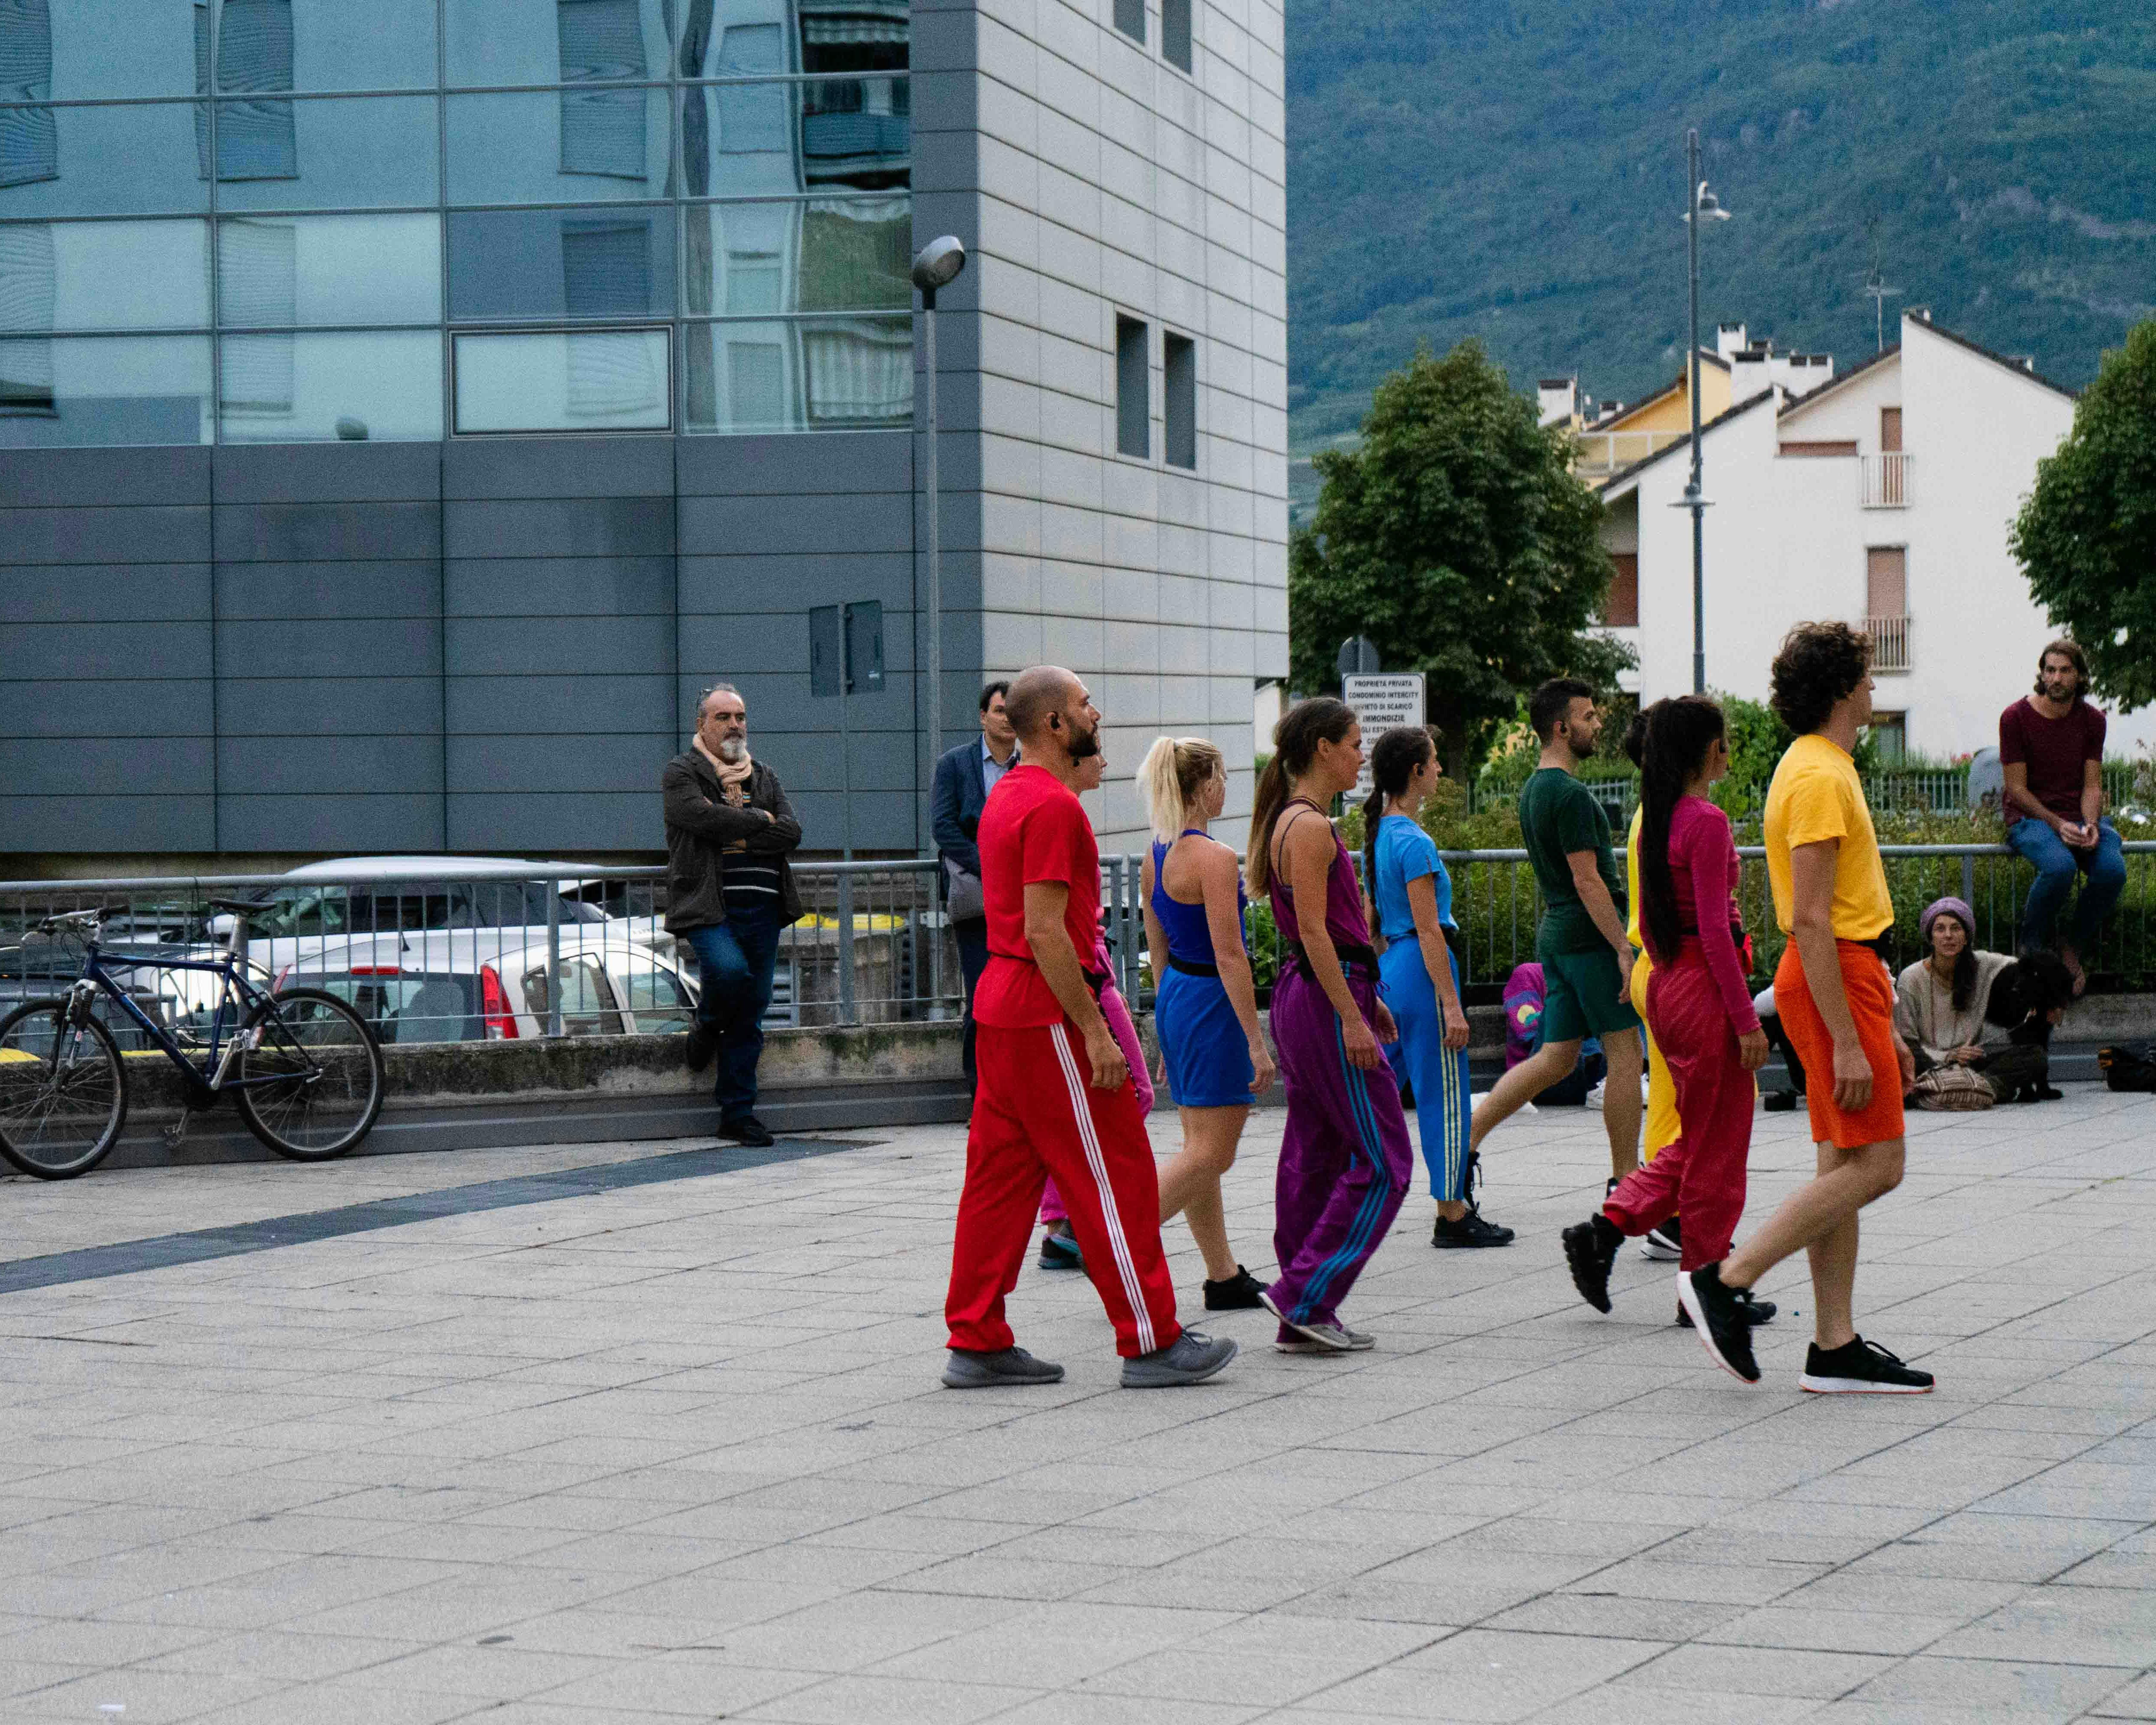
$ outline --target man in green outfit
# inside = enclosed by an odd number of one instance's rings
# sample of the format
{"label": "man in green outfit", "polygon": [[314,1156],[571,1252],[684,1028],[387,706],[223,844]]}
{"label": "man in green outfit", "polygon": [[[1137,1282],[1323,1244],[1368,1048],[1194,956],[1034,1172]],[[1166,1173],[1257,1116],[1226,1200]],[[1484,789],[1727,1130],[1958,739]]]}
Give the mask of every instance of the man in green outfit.
{"label": "man in green outfit", "polygon": [[1473,1109],[1470,1150],[1476,1149],[1495,1127],[1544,1090],[1574,1071],[1584,1037],[1599,1036],[1607,1063],[1604,1113],[1611,1151],[1612,1186],[1638,1167],[1642,1043],[1628,987],[1635,952],[1626,936],[1623,878],[1614,855],[1609,823],[1600,804],[1575,776],[1577,765],[1593,754],[1602,723],[1590,686],[1573,679],[1556,679],[1537,689],[1529,703],[1529,720],[1542,746],[1538,765],[1520,794],[1518,810],[1526,849],[1546,906],[1537,932],[1537,956],[1544,971],[1545,995],[1540,1049],[1504,1076]]}

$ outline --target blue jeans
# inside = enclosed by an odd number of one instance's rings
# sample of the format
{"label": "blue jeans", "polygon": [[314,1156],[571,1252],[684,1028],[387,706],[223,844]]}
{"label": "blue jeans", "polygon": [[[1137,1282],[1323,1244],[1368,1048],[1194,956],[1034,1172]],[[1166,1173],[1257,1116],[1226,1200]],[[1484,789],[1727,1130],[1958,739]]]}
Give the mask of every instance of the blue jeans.
{"label": "blue jeans", "polygon": [[2037,874],[2024,911],[2020,939],[2024,948],[2049,947],[2059,911],[2079,871],[2086,874],[2068,937],[2077,952],[2087,952],[2124,889],[2126,871],[2119,835],[2108,820],[2099,820],[2097,844],[2087,851],[2068,846],[2046,822],[2029,817],[2016,822],[2007,833],[2008,846],[2035,865]]}
{"label": "blue jeans", "polygon": [[780,927],[776,911],[729,911],[726,923],[685,931],[684,936],[696,952],[701,976],[699,1019],[716,1040],[714,1098],[724,1123],[752,1112],[757,1098],[757,1069],[764,1040],[761,1022],[770,1002]]}

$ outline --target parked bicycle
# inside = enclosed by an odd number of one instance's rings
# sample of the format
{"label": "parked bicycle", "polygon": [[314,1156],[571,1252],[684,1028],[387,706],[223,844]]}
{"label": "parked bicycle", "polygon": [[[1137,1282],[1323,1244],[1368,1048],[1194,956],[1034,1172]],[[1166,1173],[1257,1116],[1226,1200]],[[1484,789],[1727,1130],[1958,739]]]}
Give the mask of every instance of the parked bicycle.
{"label": "parked bicycle", "polygon": [[[76,1177],[94,1168],[119,1141],[129,1108],[126,1060],[96,1009],[100,994],[138,1029],[146,1045],[138,1059],[161,1050],[183,1076],[182,1112],[163,1132],[168,1146],[181,1142],[191,1117],[228,1093],[249,1132],[276,1153],[301,1162],[321,1161],[344,1154],[363,1139],[379,1115],[386,1085],[383,1055],[362,1018],[349,1004],[323,990],[300,987],[270,993],[249,973],[246,920],[259,906],[236,901],[210,901],[231,919],[223,945],[213,959],[126,953],[101,948],[99,937],[111,906],[48,916],[35,926],[46,937],[84,944],[82,973],[63,995],[27,1001],[0,1020],[0,1154],[21,1172],[49,1180]],[[151,1014],[114,972],[131,973],[150,966],[161,972],[203,972],[218,978],[204,1034],[182,1040]]]}

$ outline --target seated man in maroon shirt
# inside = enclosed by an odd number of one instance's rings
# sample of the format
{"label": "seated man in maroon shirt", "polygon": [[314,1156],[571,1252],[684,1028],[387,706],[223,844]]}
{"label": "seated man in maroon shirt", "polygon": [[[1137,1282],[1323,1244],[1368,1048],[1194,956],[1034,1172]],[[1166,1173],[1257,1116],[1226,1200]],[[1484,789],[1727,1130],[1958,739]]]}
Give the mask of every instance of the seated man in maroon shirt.
{"label": "seated man in maroon shirt", "polygon": [[2123,890],[2126,875],[2119,834],[2102,817],[2102,762],[2107,726],[2104,714],[2085,700],[2087,673],[2086,656],[2074,642],[2060,639],[2042,649],[2035,690],[2002,712],[1999,727],[2008,845],[2036,867],[2036,879],[2025,909],[2020,942],[2023,952],[2051,946],[2056,919],[2078,871],[2086,875],[2069,932],[2057,947],[2078,994],[2087,983],[2082,957]]}

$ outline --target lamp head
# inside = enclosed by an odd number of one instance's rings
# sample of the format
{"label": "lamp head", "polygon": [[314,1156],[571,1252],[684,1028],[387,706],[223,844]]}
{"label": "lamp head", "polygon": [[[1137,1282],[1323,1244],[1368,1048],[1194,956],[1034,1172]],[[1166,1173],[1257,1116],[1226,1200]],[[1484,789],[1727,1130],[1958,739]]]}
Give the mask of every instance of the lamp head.
{"label": "lamp head", "polygon": [[1698,187],[1697,208],[1701,217],[1709,219],[1727,220],[1732,213],[1722,207],[1716,194],[1707,188],[1706,182],[1702,181]]}
{"label": "lamp head", "polygon": [[966,254],[963,244],[956,236],[944,235],[931,241],[915,255],[910,273],[914,285],[923,293],[930,295],[957,278],[965,266]]}

